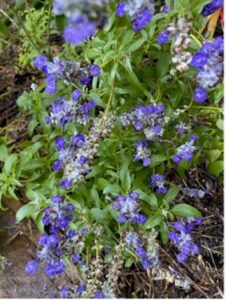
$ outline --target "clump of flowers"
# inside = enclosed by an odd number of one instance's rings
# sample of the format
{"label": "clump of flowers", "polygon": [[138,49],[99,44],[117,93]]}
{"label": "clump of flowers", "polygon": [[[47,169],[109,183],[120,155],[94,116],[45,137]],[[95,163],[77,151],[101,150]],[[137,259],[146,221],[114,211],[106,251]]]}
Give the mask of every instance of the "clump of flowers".
{"label": "clump of flowers", "polygon": [[154,10],[154,5],[152,0],[129,0],[126,2],[120,2],[117,7],[116,12],[117,17],[121,17],[125,15],[128,15],[131,21],[133,30],[136,32],[140,31],[148,25],[151,21],[153,16]]}
{"label": "clump of flowers", "polygon": [[80,257],[75,251],[75,246],[79,249],[79,242],[82,235],[78,233],[74,230],[70,228],[70,224],[74,218],[74,208],[73,204],[69,203],[64,203],[64,200],[60,196],[56,195],[51,198],[52,205],[45,208],[44,211],[44,215],[42,219],[43,224],[48,228],[48,233],[44,233],[40,236],[38,244],[39,244],[39,249],[36,258],[28,262],[25,268],[26,273],[29,275],[34,275],[37,273],[39,264],[42,262],[46,262],[45,270],[45,274],[50,277],[58,275],[62,273],[66,270],[66,266],[64,262],[65,256],[71,256],[71,259],[74,264],[77,264],[78,262],[82,263],[82,259]]}
{"label": "clump of flowers", "polygon": [[202,223],[202,219],[198,218],[188,218],[184,221],[179,221],[172,224],[172,229],[173,229],[169,234],[169,238],[178,249],[180,252],[177,256],[177,261],[181,263],[185,262],[189,256],[197,255],[200,251],[198,246],[192,241],[191,231],[194,230],[195,226],[200,224]]}
{"label": "clump of flowers", "polygon": [[206,17],[207,16],[211,15],[212,14],[217,10],[223,8],[224,2],[223,0],[212,0],[209,4],[205,5],[202,12],[202,15]]}
{"label": "clump of flowers", "polygon": [[[89,164],[94,158],[97,152],[100,143],[105,137],[109,135],[114,125],[115,118],[112,114],[111,116],[104,116],[99,118],[95,118],[89,130],[89,134],[85,135],[81,133],[78,133],[70,138],[70,143],[66,143],[63,137],[59,140],[58,138],[56,141],[56,145],[58,152],[58,160],[54,162],[53,167],[54,171],[64,170],[64,179],[62,179],[60,184],[62,188],[67,189],[71,187],[74,183],[78,183],[84,180],[86,175],[91,171]],[[103,126],[103,120],[105,121]],[[88,107],[87,110],[88,113]]]}
{"label": "clump of flowers", "polygon": [[61,60],[59,57],[54,57],[53,62],[49,61],[44,55],[38,55],[34,60],[34,66],[40,70],[45,76],[46,82],[46,93],[51,94],[55,94],[57,90],[57,80],[63,80],[66,84],[73,80],[77,80],[81,85],[87,85],[92,81],[93,77],[98,77],[100,74],[100,70],[99,66],[94,64],[89,66],[82,65],[78,62],[73,62]]}
{"label": "clump of flowers", "polygon": [[139,223],[141,224],[145,222],[147,218],[142,214],[139,213],[140,209],[139,200],[139,193],[135,192],[131,192],[128,196],[121,195],[117,197],[115,202],[113,203],[112,207],[113,209],[118,211],[119,213],[118,217],[117,218],[118,223],[122,224],[127,222],[132,223]]}
{"label": "clump of flowers", "polygon": [[65,27],[64,32],[64,37],[67,42],[76,45],[86,41],[90,37],[96,34],[96,31],[103,26],[106,22],[107,13],[107,9],[106,5],[110,0],[89,0],[85,1],[81,0],[55,0],[53,4],[53,11],[55,15],[64,15],[68,18],[69,25]]}
{"label": "clump of flowers", "polygon": [[89,100],[88,102],[83,102],[82,104],[82,94],[79,90],[75,90],[72,94],[71,99],[68,101],[62,98],[58,98],[57,100],[52,102],[50,109],[50,113],[46,118],[46,123],[49,124],[59,125],[64,129],[66,124],[69,122],[75,122],[82,125],[86,125],[87,123],[90,119],[90,111],[94,109],[95,108],[95,104],[93,100]]}
{"label": "clump of flowers", "polygon": [[95,247],[100,253],[100,255],[95,258],[92,258],[90,262],[88,267],[83,268],[81,271],[81,282],[75,286],[63,286],[61,289],[60,294],[62,298],[98,298],[96,299],[108,298],[106,299],[116,298],[116,293],[118,280],[122,269],[124,260],[123,256],[125,248],[125,243],[122,241],[120,241],[119,245],[116,246],[114,252],[115,252],[111,264],[105,265],[101,254],[101,246],[96,244]]}
{"label": "clump of flowers", "polygon": [[156,189],[156,192],[160,194],[166,194],[168,190],[165,186],[165,181],[164,176],[160,174],[156,174],[156,175],[151,176],[151,180],[150,183],[152,188]]}
{"label": "clump of flowers", "polygon": [[168,43],[172,37],[173,39],[174,37],[173,44],[173,50],[174,54],[172,57],[172,63],[175,64],[176,68],[179,72],[184,72],[188,70],[192,57],[192,55],[187,49],[191,41],[190,37],[189,36],[190,28],[191,24],[189,20],[185,18],[182,18],[177,21],[173,21],[175,22],[169,24],[169,26],[160,33],[157,40],[159,45],[163,45]]}
{"label": "clump of flowers", "polygon": [[177,154],[172,157],[173,161],[178,164],[183,160],[189,161],[190,162],[192,160],[193,154],[196,149],[198,149],[198,147],[194,146],[194,144],[197,139],[197,137],[193,135],[191,135],[189,141],[177,148]]}
{"label": "clump of flowers", "polygon": [[159,246],[157,242],[156,241],[157,234],[154,230],[150,233],[145,235],[145,234],[141,237],[137,232],[129,231],[128,233],[127,231],[125,238],[125,242],[128,248],[132,249],[136,254],[141,262],[144,269],[157,268],[159,268],[159,252],[158,250]]}
{"label": "clump of flowers", "polygon": [[137,161],[141,161],[143,162],[143,166],[145,166],[145,167],[151,164],[151,159],[149,158],[148,147],[148,142],[144,140],[139,140],[135,145],[136,150],[136,154],[134,156],[134,160]]}
{"label": "clump of flowers", "polygon": [[196,102],[205,102],[208,96],[206,91],[208,88],[212,88],[217,85],[223,75],[223,62],[224,42],[223,38],[217,37],[214,41],[210,42],[210,41],[204,43],[199,51],[194,55],[192,59],[191,64],[194,68],[198,70],[197,82],[201,85],[195,89],[193,97]]}
{"label": "clump of flowers", "polygon": [[127,127],[131,125],[137,130],[135,131],[143,131],[146,139],[152,141],[163,135],[164,129],[165,124],[167,123],[169,119],[165,116],[164,112],[164,108],[163,104],[150,104],[152,105],[145,106],[141,106],[135,107],[133,111],[128,113],[125,113],[120,116],[119,115],[119,120],[123,127]]}

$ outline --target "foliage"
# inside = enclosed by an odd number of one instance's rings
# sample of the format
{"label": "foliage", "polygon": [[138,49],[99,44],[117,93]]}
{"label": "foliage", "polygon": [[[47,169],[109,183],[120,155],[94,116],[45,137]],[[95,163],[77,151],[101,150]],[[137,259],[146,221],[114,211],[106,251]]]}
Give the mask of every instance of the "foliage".
{"label": "foliage", "polygon": [[[19,221],[26,217],[32,217],[42,232],[44,229],[42,221],[44,208],[50,205],[50,198],[54,195],[60,195],[75,206],[77,218],[71,223],[72,228],[78,230],[82,227],[88,227],[90,231],[84,251],[88,261],[92,261],[94,241],[105,248],[110,246],[113,250],[122,235],[132,230],[143,234],[151,233],[153,229],[160,234],[162,242],[167,244],[171,222],[181,217],[200,218],[201,214],[195,207],[195,201],[191,201],[183,195],[183,179],[189,169],[201,166],[222,182],[223,160],[223,122],[221,102],[223,95],[223,87],[221,83],[208,89],[208,102],[198,103],[193,100],[193,94],[196,87],[196,70],[190,66],[184,73],[177,72],[171,60],[174,46],[173,42],[160,46],[158,42],[158,35],[176,18],[184,18],[189,17],[192,21],[189,34],[190,39],[189,50],[192,56],[200,49],[200,45],[209,39],[208,31],[206,35],[199,28],[205,28],[207,21],[200,13],[202,9],[209,1],[198,0],[194,1],[176,1],[170,0],[165,3],[171,8],[167,15],[158,10],[149,24],[141,32],[134,32],[127,17],[119,18],[115,15],[116,4],[113,0],[108,6],[109,21],[89,42],[74,46],[64,43],[58,55],[62,61],[79,61],[85,65],[96,64],[100,66],[101,74],[98,78],[94,78],[89,86],[79,86],[85,100],[92,99],[96,105],[95,111],[91,113],[89,124],[83,126],[75,121],[67,123],[64,128],[46,124],[45,119],[49,112],[49,105],[59,97],[69,99],[77,84],[74,77],[66,83],[61,77],[57,82],[58,87],[56,95],[49,95],[43,91],[45,85],[43,81],[35,78],[36,83],[30,91],[26,91],[18,98],[17,103],[21,110],[26,111],[31,117],[28,129],[30,140],[21,142],[18,149],[7,149],[5,140],[1,140],[0,151],[0,160],[4,163],[0,176],[1,196],[19,199],[19,190],[23,190],[29,201],[16,213]],[[117,117],[111,132],[98,143],[98,149],[94,158],[90,163],[91,171],[85,177],[84,181],[74,183],[67,191],[60,186],[60,181],[63,177],[63,172],[53,172],[52,167],[58,156],[55,146],[55,139],[63,136],[67,143],[74,134],[80,132],[88,136],[92,122],[96,118],[103,120],[111,115]],[[21,43],[19,62],[21,66],[31,66],[34,58],[42,54],[55,56],[54,47],[49,44],[49,35],[57,32],[65,20],[49,14],[49,3],[39,8],[31,8],[25,11],[20,18],[24,19],[22,28],[18,33]],[[148,142],[151,165],[145,166],[134,158],[136,154],[135,143],[145,137],[143,132],[135,130],[133,126],[123,127],[118,117],[126,113],[131,113],[135,107],[155,104],[164,104],[164,134]],[[111,206],[119,195],[127,195],[131,192],[139,192],[140,210],[148,218],[144,224],[125,223],[117,224],[118,212]],[[190,135],[196,135],[195,148],[192,159],[184,160],[178,164],[172,159],[182,145],[188,143]],[[150,186],[150,176],[163,173],[167,190],[163,195]],[[126,267],[139,261],[138,255],[128,249],[124,253]],[[104,238],[95,234],[94,228],[98,225],[102,226],[105,234]],[[186,126],[185,133],[181,134],[174,127],[182,121]],[[0,33],[7,35],[5,24],[0,22]],[[175,177],[179,178],[180,185],[174,182]],[[105,256],[105,261],[110,260],[110,253]],[[181,194],[186,201],[181,203]],[[189,188],[196,188],[189,182]]]}

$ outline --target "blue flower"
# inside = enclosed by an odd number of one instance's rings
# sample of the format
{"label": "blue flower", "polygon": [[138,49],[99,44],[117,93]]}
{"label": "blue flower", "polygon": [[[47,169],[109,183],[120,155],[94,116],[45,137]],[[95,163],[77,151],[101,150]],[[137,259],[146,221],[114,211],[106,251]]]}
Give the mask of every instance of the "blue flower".
{"label": "blue flower", "polygon": [[166,194],[168,190],[165,186],[164,187],[165,181],[164,176],[160,174],[156,174],[156,175],[151,176],[151,187],[153,188],[157,188],[156,191],[157,193],[162,194]]}
{"label": "blue flower", "polygon": [[78,19],[73,22],[73,24],[71,24],[65,27],[64,32],[64,37],[65,41],[69,43],[74,45],[78,45],[87,40],[87,39],[93,35],[95,35],[97,28],[95,23],[91,22],[86,19],[82,17],[79,17]]}
{"label": "blue flower", "polygon": [[209,4],[205,5],[202,12],[203,16],[208,16],[212,14],[217,10],[223,8],[224,2],[223,0],[212,0]]}
{"label": "blue flower", "polygon": [[65,299],[68,298],[69,290],[69,288],[65,286],[63,286],[60,291],[60,297]]}
{"label": "blue flower", "polygon": [[166,29],[160,33],[157,40],[158,40],[158,44],[160,45],[167,44],[169,41],[170,36],[170,32]]}
{"label": "blue flower", "polygon": [[58,275],[64,272],[66,268],[65,264],[61,261],[59,260],[54,262],[48,263],[47,264],[45,270],[46,275],[50,277]]}
{"label": "blue flower", "polygon": [[193,97],[196,102],[201,103],[205,102],[208,96],[206,90],[200,86],[201,87],[198,87],[195,89]]}
{"label": "blue flower", "polygon": [[25,271],[27,274],[31,276],[36,274],[38,270],[38,265],[39,263],[37,259],[33,259],[35,260],[30,260],[26,265],[25,267]]}

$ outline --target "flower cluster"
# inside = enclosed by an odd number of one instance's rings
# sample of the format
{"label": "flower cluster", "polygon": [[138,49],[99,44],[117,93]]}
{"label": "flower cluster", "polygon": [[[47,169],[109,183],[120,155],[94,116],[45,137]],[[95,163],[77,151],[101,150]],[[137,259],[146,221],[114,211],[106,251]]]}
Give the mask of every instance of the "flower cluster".
{"label": "flower cluster", "polygon": [[106,23],[107,11],[106,5],[110,0],[66,0],[55,0],[53,4],[53,11],[55,15],[60,15],[64,14],[67,18],[69,23],[64,30],[64,37],[66,41],[72,44],[76,45],[81,43],[85,41],[90,37],[96,33],[97,29],[102,27]]}
{"label": "flower cluster", "polygon": [[151,176],[151,180],[150,183],[152,188],[156,188],[156,192],[160,194],[166,194],[168,190],[165,186],[165,181],[164,176],[160,174],[156,174],[156,175]]}
{"label": "flower cluster", "polygon": [[72,262],[75,264],[82,261],[79,255],[73,252],[74,251],[75,243],[78,242],[79,234],[74,230],[70,229],[70,224],[73,220],[74,210],[73,204],[69,203],[63,203],[63,200],[60,196],[56,195],[51,198],[52,204],[44,209],[44,215],[42,219],[43,224],[48,228],[48,232],[41,235],[39,239],[39,249],[37,253],[37,257],[35,259],[28,262],[25,268],[26,274],[33,275],[37,274],[39,263],[45,260],[46,264],[45,269],[45,274],[50,277],[53,276],[58,275],[64,272],[66,268],[66,266],[63,260],[65,256],[71,255]]}
{"label": "flower cluster", "polygon": [[132,112],[121,114],[123,115],[119,116],[119,120],[123,127],[127,127],[131,125],[133,125],[136,130],[139,131],[143,130],[145,136],[147,140],[151,140],[152,141],[163,135],[164,131],[164,127],[166,123],[167,123],[169,119],[165,116],[164,112],[164,108],[163,104],[150,104],[152,105],[145,106],[141,106],[135,107],[135,108]]}
{"label": "flower cluster", "polygon": [[194,144],[197,139],[197,137],[193,135],[190,136],[190,141],[189,141],[177,148],[177,154],[172,157],[174,158],[172,158],[175,163],[179,164],[182,160],[191,161],[191,160],[193,156],[193,152],[199,147],[194,146]]}
{"label": "flower cluster", "polygon": [[115,202],[113,203],[112,207],[113,209],[118,211],[119,213],[118,217],[117,218],[118,223],[122,224],[127,222],[134,223],[139,223],[141,224],[145,222],[147,218],[142,214],[139,213],[140,209],[139,202],[139,193],[135,192],[131,192],[128,196],[121,195],[117,197]]}
{"label": "flower cluster", "polygon": [[61,60],[59,57],[54,57],[53,62],[49,61],[44,55],[38,55],[34,60],[34,66],[44,73],[46,80],[46,93],[51,94],[55,94],[57,90],[57,80],[61,79],[66,83],[70,82],[74,79],[77,79],[81,85],[86,85],[92,82],[93,77],[98,77],[100,74],[100,70],[99,66],[94,64],[89,66],[83,66],[78,62],[73,62]]}
{"label": "flower cluster", "polygon": [[134,160],[137,161],[141,161],[143,162],[143,166],[145,166],[145,167],[151,164],[151,159],[149,158],[148,147],[148,142],[144,140],[139,140],[135,145],[136,150],[136,154],[134,156]]}
{"label": "flower cluster", "polygon": [[154,6],[153,1],[151,0],[128,0],[128,2],[120,2],[117,7],[116,12],[117,17],[121,17],[125,15],[128,15],[131,21],[133,30],[136,32],[140,31],[148,25],[151,21],[153,16]]}
{"label": "flower cluster", "polygon": [[125,240],[127,247],[135,251],[136,254],[141,262],[144,269],[154,268],[158,268],[159,266],[159,260],[158,245],[156,242],[157,233],[153,231],[148,234],[142,237],[136,232],[130,231],[126,233]]}
{"label": "flower cluster", "polygon": [[202,12],[202,15],[206,17],[207,16],[211,15],[212,14],[217,10],[223,8],[224,2],[223,0],[212,0],[209,4],[205,5]]}
{"label": "flower cluster", "polygon": [[93,248],[97,248],[100,255],[95,258],[92,258],[89,263],[89,266],[82,269],[81,276],[81,282],[75,286],[63,286],[61,289],[60,294],[62,298],[86,298],[88,299],[93,298],[100,299],[105,298],[109,299],[116,298],[116,292],[118,280],[119,276],[120,276],[124,261],[123,256],[125,245],[123,241],[119,241],[121,242],[115,248],[115,253],[113,257],[112,262],[110,265],[105,266],[101,251],[101,246],[96,244]]}
{"label": "flower cluster", "polygon": [[224,42],[223,38],[217,37],[214,41],[210,42],[210,41],[204,43],[199,51],[194,55],[192,59],[191,64],[194,68],[198,70],[197,81],[200,85],[194,92],[194,96],[193,97],[196,102],[204,102],[207,98],[207,94],[206,89],[214,87],[220,80],[222,76],[223,72],[223,62]]}
{"label": "flower cluster", "polygon": [[87,101],[89,102],[82,103],[82,94],[79,90],[75,90],[72,94],[71,99],[68,101],[62,98],[58,98],[57,100],[52,102],[50,109],[50,113],[46,118],[46,123],[49,124],[60,125],[63,130],[65,126],[68,122],[72,122],[77,123],[82,125],[86,125],[90,118],[90,111],[94,109],[95,108],[95,104],[93,100]]}
{"label": "flower cluster", "polygon": [[189,197],[198,198],[202,198],[209,193],[207,189],[205,190],[197,189],[183,188],[182,190],[183,194],[189,196]]}
{"label": "flower cluster", "polygon": [[161,45],[168,43],[170,40],[170,38],[174,37],[173,47],[174,55],[172,58],[172,62],[176,65],[176,69],[180,72],[183,72],[188,70],[192,58],[192,54],[188,51],[186,50],[190,44],[191,40],[189,36],[190,28],[190,23],[186,18],[182,18],[172,23],[165,29],[160,33],[157,40],[158,40],[158,44]]}
{"label": "flower cluster", "polygon": [[173,243],[179,250],[180,252],[177,256],[177,261],[181,263],[186,261],[189,256],[195,255],[199,254],[199,248],[194,242],[193,244],[192,238],[190,234],[192,230],[194,230],[195,226],[201,224],[202,224],[202,219],[198,218],[187,218],[186,222],[180,221],[173,223],[172,226],[173,230],[169,232],[169,238]]}
{"label": "flower cluster", "polygon": [[61,180],[61,188],[67,189],[71,187],[74,183],[78,183],[84,180],[86,175],[91,171],[89,164],[94,158],[97,152],[100,143],[111,131],[115,120],[113,115],[109,116],[104,116],[105,122],[103,126],[103,118],[95,118],[89,130],[89,134],[85,135],[78,133],[70,138],[70,143],[68,144],[62,136],[56,140],[56,147],[58,151],[58,160],[54,162],[53,167],[54,171],[64,170],[64,179]]}

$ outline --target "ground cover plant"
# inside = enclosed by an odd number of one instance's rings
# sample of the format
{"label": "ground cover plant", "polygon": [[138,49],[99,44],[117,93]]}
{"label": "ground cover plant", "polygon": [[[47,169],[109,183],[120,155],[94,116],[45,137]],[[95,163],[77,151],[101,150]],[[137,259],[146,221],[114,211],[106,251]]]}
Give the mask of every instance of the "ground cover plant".
{"label": "ground cover plant", "polygon": [[[25,136],[22,140],[11,142],[13,133],[8,131],[8,125],[2,128],[0,144],[1,175],[0,206],[3,212],[12,200],[23,201],[16,213],[16,220],[22,224],[26,220],[32,220],[39,230],[38,238],[32,240],[36,245],[36,252],[24,267],[24,272],[30,276],[36,276],[40,271],[56,282],[60,298],[144,298],[153,297],[150,287],[161,281],[192,298],[191,288],[199,292],[198,297],[222,297],[222,285],[212,292],[196,282],[195,274],[183,272],[183,266],[201,265],[205,250],[201,241],[206,234],[202,234],[212,221],[209,217],[217,192],[221,203],[222,197],[221,190],[223,178],[223,110],[222,106],[223,90],[223,1],[197,0],[169,1],[135,0],[120,1],[108,0],[48,0],[42,1],[19,1],[3,4],[0,10],[3,18],[0,22],[0,46],[3,52],[10,44],[17,45],[16,62],[14,68],[17,77],[23,69],[31,74],[28,85],[16,95],[21,118],[25,119]],[[143,287],[138,277],[124,281],[126,272],[148,276],[149,283]],[[174,260],[165,261],[166,257],[170,258],[167,248],[172,251]],[[9,92],[4,92],[2,97],[8,96]],[[155,293],[154,297],[163,296]]]}

